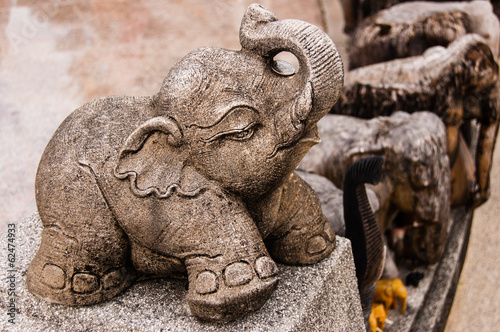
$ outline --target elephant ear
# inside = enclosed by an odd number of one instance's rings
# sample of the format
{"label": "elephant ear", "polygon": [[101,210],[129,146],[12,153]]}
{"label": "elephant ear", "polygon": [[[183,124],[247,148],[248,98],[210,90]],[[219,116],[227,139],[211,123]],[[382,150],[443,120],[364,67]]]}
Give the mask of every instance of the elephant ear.
{"label": "elephant ear", "polygon": [[132,192],[137,196],[142,197],[152,195],[161,198],[167,198],[174,194],[186,196],[195,196],[199,194],[200,175],[190,167],[185,167],[184,162],[187,156],[184,145],[182,132],[175,120],[167,117],[156,117],[145,122],[130,134],[120,152],[113,174],[120,179],[129,179]]}

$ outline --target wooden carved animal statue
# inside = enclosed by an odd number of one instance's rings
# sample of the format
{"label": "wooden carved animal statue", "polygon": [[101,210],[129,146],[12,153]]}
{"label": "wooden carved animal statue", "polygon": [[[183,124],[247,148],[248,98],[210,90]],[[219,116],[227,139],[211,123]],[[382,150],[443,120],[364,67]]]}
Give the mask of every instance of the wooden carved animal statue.
{"label": "wooden carved animal statue", "polygon": [[428,112],[417,112],[413,114],[397,112],[389,117],[382,116],[367,120],[349,116],[329,114],[317,123],[323,141],[312,148],[299,165],[299,169],[325,176],[341,189],[348,167],[359,159],[372,156],[383,156],[385,160],[383,167],[383,177],[378,185],[369,187],[376,195],[380,205],[376,214],[377,222],[382,233],[392,228],[395,217],[399,214],[405,215],[406,224],[402,235],[391,240],[398,255],[415,258],[426,263],[436,263],[441,256],[448,230],[450,203],[450,173],[448,157],[446,153],[446,132],[443,124],[436,115]]}
{"label": "wooden carved animal statue", "polygon": [[413,1],[401,3],[380,11],[362,21],[352,34],[349,50],[349,68],[352,69],[376,63],[423,54],[429,48],[435,46],[447,47],[452,42],[470,33],[478,34],[484,39],[497,59],[500,45],[500,22],[493,12],[491,3],[487,1],[455,2]]}
{"label": "wooden carved animal statue", "polygon": [[468,34],[453,42],[446,48],[438,46],[428,49],[423,55],[388,61],[358,68],[347,73],[345,84],[342,94],[332,113],[350,115],[365,118],[391,114],[397,111],[415,112],[420,111],[430,111],[438,115],[446,125],[447,135],[447,147],[451,165],[455,168],[455,160],[472,160],[470,151],[461,149],[461,127],[466,122],[475,119],[479,125],[475,162],[465,162],[459,167],[468,168],[475,165],[474,169],[467,169],[462,174],[474,174],[474,178],[467,178],[467,192],[459,192],[464,186],[459,183],[451,185],[457,205],[466,201],[475,206],[482,204],[489,196],[489,177],[493,152],[500,120],[500,85],[498,81],[498,65],[495,57],[487,43],[477,34]]}

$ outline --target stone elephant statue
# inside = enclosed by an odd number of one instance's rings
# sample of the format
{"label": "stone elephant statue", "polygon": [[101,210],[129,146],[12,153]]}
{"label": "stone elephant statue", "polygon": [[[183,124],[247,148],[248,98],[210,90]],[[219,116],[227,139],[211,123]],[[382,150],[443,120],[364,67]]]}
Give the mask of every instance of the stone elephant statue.
{"label": "stone elephant statue", "polygon": [[349,69],[353,69],[368,65],[422,54],[431,47],[439,45],[445,47],[454,41],[468,34],[473,33],[480,35],[491,50],[495,58],[498,58],[500,47],[500,23],[489,1],[472,1],[448,2],[414,1],[395,4],[363,20],[353,33],[349,51]]}
{"label": "stone elephant statue", "polygon": [[[338,98],[343,84],[343,65],[335,45],[327,35],[315,26],[298,20],[279,20],[269,11],[258,5],[251,5],[244,14],[240,32],[241,51],[234,51],[216,48],[201,48],[188,54],[170,70],[157,95],[145,97],[108,97],[90,102],[75,111],[61,124],[48,144],[39,164],[36,181],[36,197],[38,209],[44,227],[40,247],[28,270],[26,283],[31,292],[47,301],[69,305],[87,305],[109,299],[128,287],[136,280],[157,277],[188,277],[187,301],[193,314],[204,320],[229,321],[259,308],[271,294],[279,280],[275,260],[290,264],[312,264],[328,256],[335,247],[335,234],[322,212],[317,194],[293,172],[302,158],[319,139],[316,123],[329,111]],[[286,62],[273,59],[282,51],[290,52],[298,59],[299,69]]]}

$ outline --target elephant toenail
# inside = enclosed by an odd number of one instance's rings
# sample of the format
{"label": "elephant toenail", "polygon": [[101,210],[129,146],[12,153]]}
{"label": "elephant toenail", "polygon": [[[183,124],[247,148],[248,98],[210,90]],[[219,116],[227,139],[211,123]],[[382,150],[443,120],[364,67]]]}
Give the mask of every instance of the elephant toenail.
{"label": "elephant toenail", "polygon": [[123,274],[121,270],[114,270],[104,275],[103,280],[103,288],[106,289],[110,289],[115,288],[121,284],[123,280]]}
{"label": "elephant toenail", "polygon": [[203,271],[198,275],[196,283],[196,292],[201,295],[208,294],[216,292],[218,288],[217,281],[217,277],[215,273],[211,271]]}
{"label": "elephant toenail", "polygon": [[256,271],[259,277],[259,278],[263,279],[268,278],[274,276],[276,276],[278,272],[278,269],[275,263],[271,258],[266,256],[261,256],[263,257],[258,258],[255,263]]}
{"label": "elephant toenail", "polygon": [[335,232],[334,232],[333,228],[328,221],[325,223],[324,230],[325,234],[330,243],[331,242],[333,241],[335,236]]}
{"label": "elephant toenail", "polygon": [[232,286],[238,286],[246,284],[252,280],[253,276],[253,269],[248,263],[244,262],[237,262],[228,266],[225,271],[225,276],[226,284],[231,287]]}
{"label": "elephant toenail", "polygon": [[326,241],[322,236],[318,235],[316,236],[315,236],[310,239],[309,240],[307,244],[307,252],[311,255],[317,254],[325,250],[327,246],[327,242]]}
{"label": "elephant toenail", "polygon": [[42,273],[42,282],[48,286],[54,289],[60,289],[64,288],[65,284],[65,280],[66,276],[64,270],[59,267],[52,264],[48,264],[43,267]]}
{"label": "elephant toenail", "polygon": [[77,273],[72,276],[74,277],[73,278],[72,282],[73,290],[77,293],[91,293],[95,291],[99,288],[99,281],[97,277],[93,275],[86,273]]}

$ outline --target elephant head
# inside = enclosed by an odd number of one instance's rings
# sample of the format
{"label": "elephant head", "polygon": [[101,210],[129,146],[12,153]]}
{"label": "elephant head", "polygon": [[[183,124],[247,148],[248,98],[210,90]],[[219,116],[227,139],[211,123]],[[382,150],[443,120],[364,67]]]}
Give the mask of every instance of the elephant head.
{"label": "elephant head", "polygon": [[[164,199],[173,194],[195,196],[211,183],[239,196],[256,198],[277,187],[285,176],[293,171],[312,145],[319,141],[316,123],[336,103],[343,83],[343,65],[335,45],[327,35],[315,26],[296,20],[277,20],[271,12],[258,5],[250,5],[243,18],[240,33],[241,51],[233,51],[216,48],[203,48],[191,52],[170,70],[153,102],[155,116],[141,124],[132,132],[123,145],[114,172],[115,176],[121,179],[129,178],[133,192],[138,196],[155,195]],[[282,51],[290,52],[298,59],[299,69],[286,62],[273,60]]]}

